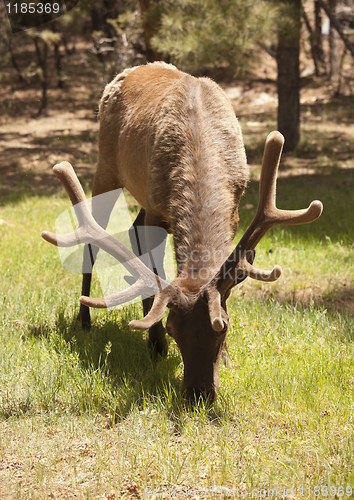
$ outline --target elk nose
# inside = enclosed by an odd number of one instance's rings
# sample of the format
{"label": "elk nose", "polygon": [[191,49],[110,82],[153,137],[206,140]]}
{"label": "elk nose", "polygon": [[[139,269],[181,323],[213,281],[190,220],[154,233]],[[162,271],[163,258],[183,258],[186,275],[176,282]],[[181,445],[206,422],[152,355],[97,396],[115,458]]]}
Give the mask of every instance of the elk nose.
{"label": "elk nose", "polygon": [[215,401],[216,397],[216,393],[215,389],[211,388],[209,389],[205,389],[190,387],[186,387],[184,390],[183,394],[186,399],[192,404],[196,404],[201,401],[209,403],[213,403]]}

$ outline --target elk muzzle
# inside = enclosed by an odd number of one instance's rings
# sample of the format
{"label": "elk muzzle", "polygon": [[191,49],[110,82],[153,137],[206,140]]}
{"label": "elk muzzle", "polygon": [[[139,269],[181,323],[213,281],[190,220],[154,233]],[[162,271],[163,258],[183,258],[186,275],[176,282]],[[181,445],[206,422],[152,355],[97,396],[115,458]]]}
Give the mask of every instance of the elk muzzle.
{"label": "elk muzzle", "polygon": [[[225,341],[227,331],[227,327],[221,332],[214,330],[211,323],[207,304],[200,295],[195,302],[189,305],[188,310],[181,311],[176,308],[171,308],[166,325],[167,332],[173,337],[177,344],[182,355],[184,366],[183,389],[183,394],[189,401],[194,403],[201,399],[211,402],[215,400],[219,384],[219,364],[221,356],[221,352]],[[228,325],[228,319],[224,310],[223,316]]]}

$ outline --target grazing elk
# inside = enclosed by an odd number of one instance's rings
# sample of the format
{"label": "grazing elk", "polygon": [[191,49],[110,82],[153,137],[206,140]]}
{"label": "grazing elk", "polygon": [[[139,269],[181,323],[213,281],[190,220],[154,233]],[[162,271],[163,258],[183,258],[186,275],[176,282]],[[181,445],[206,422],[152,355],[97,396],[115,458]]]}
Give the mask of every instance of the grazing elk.
{"label": "grazing elk", "polygon": [[[148,330],[150,347],[160,354],[167,354],[166,331],[174,338],[181,352],[184,364],[183,390],[186,397],[193,400],[201,395],[214,401],[219,383],[218,367],[221,356],[229,364],[225,338],[230,325],[226,304],[232,288],[247,276],[264,281],[272,281],[280,277],[281,269],[278,265],[270,272],[255,268],[253,264],[255,247],[269,228],[276,224],[299,224],[311,222],[321,215],[322,205],[319,201],[312,202],[308,209],[292,211],[280,210],[275,207],[276,176],[284,138],[277,132],[270,133],[266,143],[261,174],[259,204],[255,218],[233,251],[232,246],[238,223],[238,205],[249,175],[240,128],[231,104],[222,89],[210,79],[193,77],[163,63],[153,63],[124,71],[106,86],[100,104],[99,161],[93,184],[93,203],[91,216],[84,193],[70,164],[65,162],[55,166],[54,171],[67,190],[79,221],[79,228],[66,236],[43,232],[44,239],[58,246],[71,246],[85,242],[83,286],[79,316],[84,327],[90,326],[89,307],[103,308],[121,304],[139,296],[148,297],[143,300],[144,318],[130,322],[131,329]],[[132,253],[105,230],[115,199],[115,195],[108,197],[107,206],[98,206],[96,196],[125,186],[143,208],[133,225],[133,231],[145,223],[145,239]],[[132,274],[126,278],[131,287],[105,298],[89,298],[92,265],[99,247],[112,255]],[[151,251],[156,245],[151,229],[155,226],[165,228],[173,237],[178,276],[170,283],[166,281],[159,262],[147,267],[136,255]],[[167,307],[169,312],[165,330],[162,321]]]}

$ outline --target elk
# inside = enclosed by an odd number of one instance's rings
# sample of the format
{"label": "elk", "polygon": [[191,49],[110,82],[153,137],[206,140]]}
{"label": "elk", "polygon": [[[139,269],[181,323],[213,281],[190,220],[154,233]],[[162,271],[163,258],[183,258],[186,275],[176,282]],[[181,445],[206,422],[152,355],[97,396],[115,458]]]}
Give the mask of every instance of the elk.
{"label": "elk", "polygon": [[[92,189],[92,215],[87,205],[85,195],[71,165],[67,161],[54,166],[54,172],[64,186],[74,207],[79,225],[77,230],[67,235],[58,235],[44,231],[41,236],[52,244],[65,247],[85,242],[83,282],[79,317],[86,328],[90,326],[89,307],[103,308],[121,304],[142,295],[144,318],[129,322],[130,329],[149,330],[148,344],[153,353],[165,355],[167,351],[166,331],[177,343],[184,362],[183,393],[191,402],[201,397],[214,401],[219,385],[218,367],[221,357],[226,365],[230,363],[226,345],[229,320],[226,303],[232,289],[246,277],[264,281],[274,281],[281,275],[281,267],[276,265],[271,272],[256,268],[253,264],[256,246],[268,229],[277,224],[302,224],[314,221],[322,213],[322,203],[314,200],[307,209],[290,211],[277,209],[275,203],[277,171],[284,140],[280,132],[272,132],[266,140],[259,189],[259,205],[254,219],[236,247],[232,249],[238,223],[238,206],[249,176],[245,152],[240,127],[231,104],[222,89],[209,78],[196,78],[178,70],[174,66],[159,62],[125,70],[106,86],[99,107],[100,130],[99,135],[99,158]],[[113,194],[103,207],[95,202],[97,195],[119,189],[125,186],[142,208],[132,227],[132,233],[145,224],[145,235],[132,252],[105,230],[115,201]],[[92,267],[99,247],[121,262],[130,274],[126,279],[131,287],[103,298],[89,298]],[[163,228],[172,235],[177,266],[177,277],[171,282],[166,281],[161,262],[144,263],[139,257],[157,245],[153,232],[154,227]],[[169,312],[165,328],[162,322],[167,307]]]}

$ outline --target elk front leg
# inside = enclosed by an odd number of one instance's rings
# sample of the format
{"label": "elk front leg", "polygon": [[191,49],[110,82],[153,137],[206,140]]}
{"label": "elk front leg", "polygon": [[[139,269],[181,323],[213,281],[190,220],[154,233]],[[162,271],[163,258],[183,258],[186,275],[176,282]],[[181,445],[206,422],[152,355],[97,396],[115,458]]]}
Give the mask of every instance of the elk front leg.
{"label": "elk front leg", "polygon": [[[96,256],[97,256],[98,248],[89,244],[84,246],[84,251],[83,270],[88,269],[89,266],[93,266]],[[79,315],[78,313],[77,320],[80,321],[83,329],[89,330],[91,327],[90,308],[82,304],[80,304]],[[90,272],[83,272],[82,287],[81,296],[90,296],[90,292],[92,276],[92,271]]]}
{"label": "elk front leg", "polygon": [[[95,178],[93,186],[92,199],[92,214],[95,219],[104,229],[107,227],[110,215],[121,191],[120,189],[112,190],[114,191],[104,192],[104,188],[100,190],[100,185]],[[99,248],[88,243],[84,248],[83,269],[82,291],[81,295],[89,297],[90,293],[93,266],[96,259]],[[89,330],[91,326],[90,308],[80,303],[80,309],[76,320],[81,321],[82,328]]]}
{"label": "elk front leg", "polygon": [[[141,209],[129,232],[130,239],[134,253],[139,256],[144,256],[142,259],[146,265],[163,279],[165,279],[165,274],[163,268],[163,260],[167,234],[166,232],[156,225],[156,221],[147,215],[144,209]],[[168,351],[168,346],[165,334],[167,334],[161,320],[149,329],[149,335],[147,344],[152,357],[154,357],[158,354],[162,356],[166,356]],[[146,297],[142,296],[143,310],[145,317],[151,309],[153,303],[154,297]],[[151,250],[154,250],[154,258],[152,258]]]}

